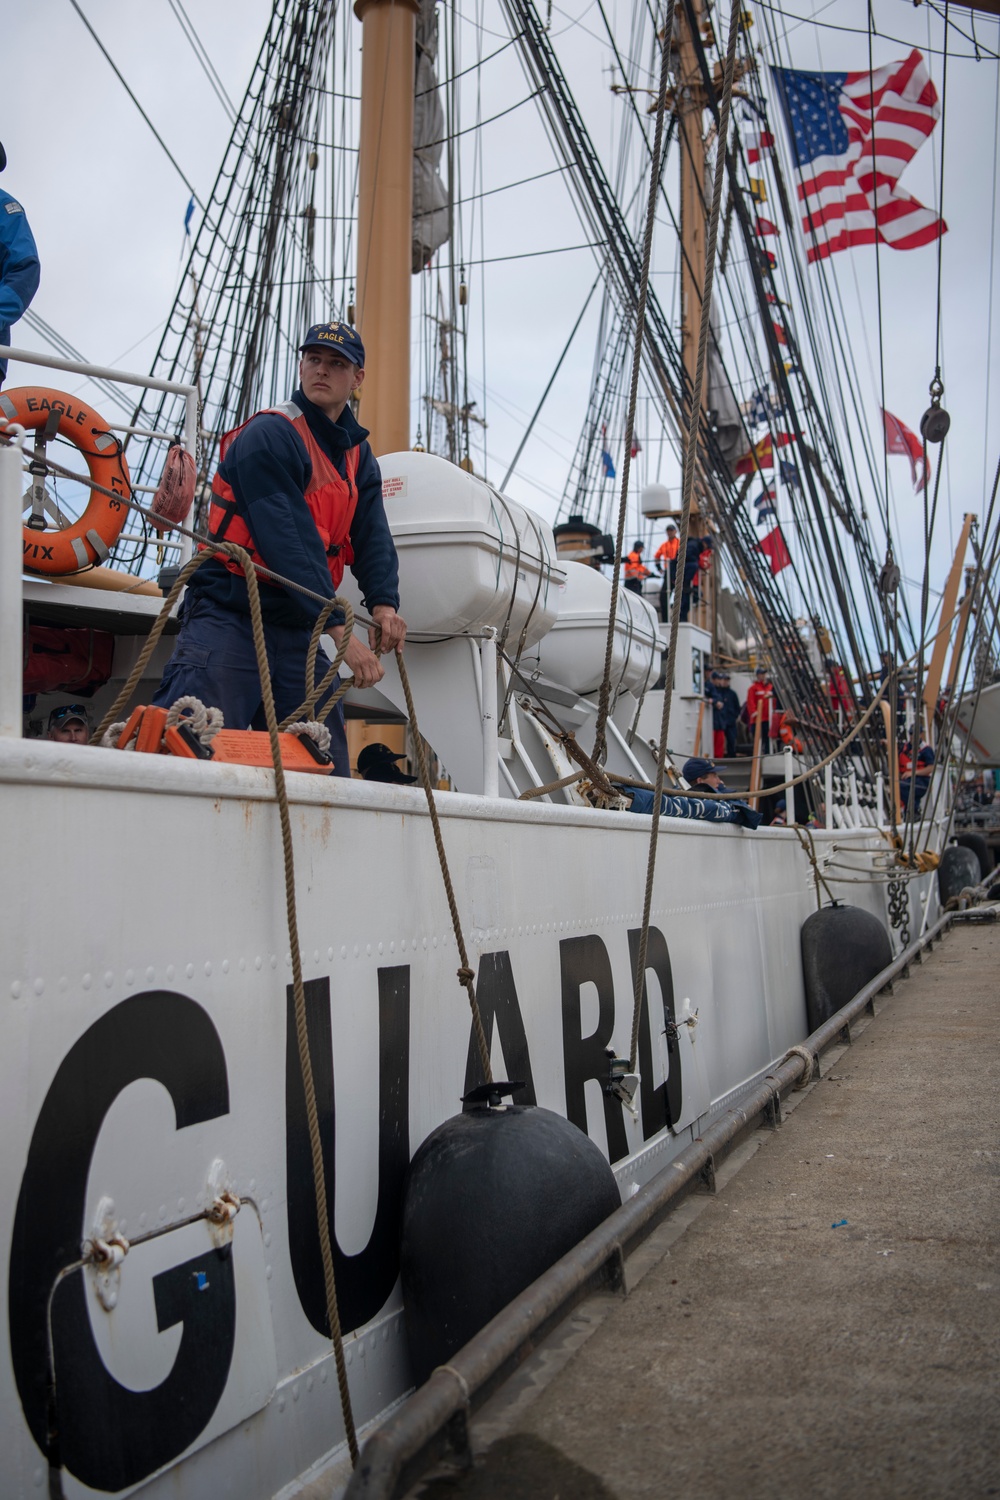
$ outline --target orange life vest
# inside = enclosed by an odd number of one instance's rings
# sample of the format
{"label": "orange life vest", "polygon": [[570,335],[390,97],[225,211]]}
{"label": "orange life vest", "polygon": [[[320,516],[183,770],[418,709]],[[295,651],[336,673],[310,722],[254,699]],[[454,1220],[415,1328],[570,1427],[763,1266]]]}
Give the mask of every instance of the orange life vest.
{"label": "orange life vest", "polygon": [[[354,555],[348,537],[359,497],[355,481],[361,448],[356,446],[346,451],[346,479],[340,475],[311,432],[303,412],[292,401],[258,414],[280,415],[292,423],[306,447],[311,464],[311,475],[305,491],[305,501],[324,546],[333,592],[337,591],[343,577],[345,565],[352,563]],[[245,548],[255,562],[268,566],[256,547],[248,527],[238,511],[233,490],[217,470],[212,482],[213,498],[209,514],[208,533],[213,540],[227,540]],[[220,459],[224,459],[233,439],[246,427],[246,423],[222,436],[220,444]],[[239,562],[220,552],[219,559],[233,574],[243,574]]]}
{"label": "orange life vest", "polygon": [[642,579],[649,576],[649,571],[643,563],[641,553],[634,551],[628,554],[625,565],[625,579]]}
{"label": "orange life vest", "polygon": [[657,562],[666,561],[672,561],[677,558],[679,547],[679,538],[676,537],[672,539],[666,539],[657,549],[654,560]]}

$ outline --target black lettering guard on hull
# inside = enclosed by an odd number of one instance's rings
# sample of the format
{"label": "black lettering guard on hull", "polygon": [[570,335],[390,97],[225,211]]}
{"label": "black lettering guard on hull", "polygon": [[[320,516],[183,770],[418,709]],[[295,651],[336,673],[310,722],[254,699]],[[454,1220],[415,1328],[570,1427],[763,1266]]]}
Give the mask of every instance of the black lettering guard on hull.
{"label": "black lettering guard on hull", "polygon": [[[410,968],[406,965],[378,969],[379,1043],[379,1109],[378,1198],[374,1225],[365,1250],[350,1256],[340,1251],[335,1232],[336,1180],[335,1163],[336,1121],[329,977],[305,982],[307,1022],[327,1188],[328,1212],[341,1326],[345,1332],[364,1326],[385,1304],[398,1276],[403,1180],[409,1164]],[[287,992],[286,1077],[286,1162],[290,1259],[299,1300],[312,1325],[326,1336],[330,1335],[317,1221],[316,1195],[294,1016],[294,996],[290,985]]]}
{"label": "black lettering guard on hull", "polygon": [[[136,1079],[159,1081],[172,1097],[177,1130],[229,1113],[228,1075],[221,1041],[207,1013],[188,996],[152,990],[121,1001],[83,1033],[59,1066],[35,1124],[18,1201],[10,1255],[9,1316],[11,1356],[23,1410],[35,1441],[53,1468],[63,1467],[93,1490],[113,1492],[135,1484],[182,1453],[207,1426],[227,1384],[234,1344],[236,1310],[231,1255],[212,1251],[160,1274],[152,1282],[159,1330],[183,1321],[182,1341],[169,1376],[153,1390],[133,1392],[114,1380],[103,1364],[90,1327],[84,1270],[73,1271],[60,1283],[52,1299],[53,1369],[50,1373],[47,1327],[48,1303],[61,1269],[80,1259],[89,1171],[102,1122],[118,1095]],[[193,1295],[199,1270],[210,1277],[213,1296]]]}

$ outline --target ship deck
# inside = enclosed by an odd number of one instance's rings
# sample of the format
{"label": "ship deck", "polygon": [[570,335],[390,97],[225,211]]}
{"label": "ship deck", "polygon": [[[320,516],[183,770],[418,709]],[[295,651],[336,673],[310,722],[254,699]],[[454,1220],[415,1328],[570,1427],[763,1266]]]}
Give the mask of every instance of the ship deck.
{"label": "ship deck", "polygon": [[996,1189],[1000,1144],[1000,1040],[997,1027],[1000,926],[957,925],[843,1049],[825,1054],[822,1079],[789,1099],[781,1128],[756,1131],[718,1171],[716,1194],[688,1198],[627,1263],[628,1297],[595,1296],[583,1303],[482,1410],[471,1427],[476,1467],[463,1473],[438,1471],[415,1492],[431,1500],[532,1500],[558,1495],[576,1500],[635,1500],[668,1492],[679,1500],[776,1495],[915,1497],[996,1493],[1000,1482],[1000,1315],[1000,1201]]}

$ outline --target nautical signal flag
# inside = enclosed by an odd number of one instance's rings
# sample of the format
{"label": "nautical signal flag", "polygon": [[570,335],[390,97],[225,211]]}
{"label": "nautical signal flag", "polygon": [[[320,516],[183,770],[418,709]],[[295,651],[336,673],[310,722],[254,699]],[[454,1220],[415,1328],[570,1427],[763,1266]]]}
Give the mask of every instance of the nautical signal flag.
{"label": "nautical signal flag", "polygon": [[777,515],[774,508],[775,494],[773,486],[769,485],[753,501],[756,511],[755,521],[757,525],[765,524],[769,519],[773,519]]}
{"label": "nautical signal flag", "polygon": [[757,469],[773,468],[773,452],[775,445],[779,448],[789,445],[793,440],[788,434],[780,433],[773,438],[769,432],[750,450],[739,459],[735,467],[735,475],[746,475],[754,473]]}
{"label": "nautical signal flag", "polygon": [[930,479],[930,461],[926,456],[921,438],[908,428],[901,420],[883,409],[882,413],[885,436],[885,449],[888,454],[907,456],[909,459],[914,490],[918,492],[928,484]]}
{"label": "nautical signal flag", "polygon": [[602,446],[601,455],[601,459],[604,477],[610,479],[616,479],[616,470],[609,450],[607,444],[607,424],[603,423],[601,429]]}
{"label": "nautical signal flag", "polygon": [[758,203],[767,203],[767,197],[766,188],[763,179],[751,177],[749,180],[749,186],[752,199]]}
{"label": "nautical signal flag", "polygon": [[775,320],[772,320],[772,325],[776,339],[779,345],[787,346],[788,340],[785,330],[782,324]]}
{"label": "nautical signal flag", "polygon": [[898,179],[941,117],[937,93],[918,49],[905,59],[868,72],[834,73],[772,68],[790,139],[809,262],[853,246],[878,241],[899,250],[916,248],[938,239],[948,228],[942,219],[898,187]]}
{"label": "nautical signal flag", "polygon": [[756,426],[765,423],[770,419],[771,409],[768,393],[762,390],[757,390],[752,393],[745,407],[745,412],[749,425]]}
{"label": "nautical signal flag", "polygon": [[799,472],[795,463],[789,460],[781,459],[779,463],[779,474],[783,483],[794,488],[801,488],[801,481]]}
{"label": "nautical signal flag", "polygon": [[792,561],[783,537],[780,526],[775,526],[773,530],[765,535],[757,544],[757,548],[768,558],[772,574],[776,575],[784,568],[790,565]]}
{"label": "nautical signal flag", "polygon": [[775,270],[777,266],[777,260],[775,255],[765,248],[761,247],[758,250],[759,262],[762,270]]}
{"label": "nautical signal flag", "polygon": [[747,144],[747,158],[748,164],[756,164],[760,159],[763,152],[771,150],[774,146],[774,137],[769,131],[763,131],[753,138],[753,144]]}
{"label": "nautical signal flag", "polygon": [[771,221],[765,218],[758,216],[756,219],[756,234],[761,237],[780,236],[780,231],[776,225]]}

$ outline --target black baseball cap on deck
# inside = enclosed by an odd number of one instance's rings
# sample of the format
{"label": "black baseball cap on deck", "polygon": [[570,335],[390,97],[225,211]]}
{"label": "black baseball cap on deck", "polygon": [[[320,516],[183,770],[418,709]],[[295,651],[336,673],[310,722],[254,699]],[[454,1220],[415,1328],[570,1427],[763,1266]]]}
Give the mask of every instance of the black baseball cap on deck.
{"label": "black baseball cap on deck", "polygon": [[358,755],[357,768],[364,779],[402,784],[414,784],[417,778],[406,775],[400,771],[395,763],[406,758],[405,754],[392,752],[390,747],[381,742],[375,742],[365,746]]}
{"label": "black baseball cap on deck", "polygon": [[349,324],[341,322],[330,322],[314,325],[309,329],[299,349],[300,354],[311,348],[327,349],[341,354],[361,369],[365,367],[365,352],[363,344],[357,333]]}
{"label": "black baseball cap on deck", "polygon": [[715,765],[711,760],[703,757],[691,757],[685,762],[681,774],[686,781],[693,782],[712,773],[719,774]]}

